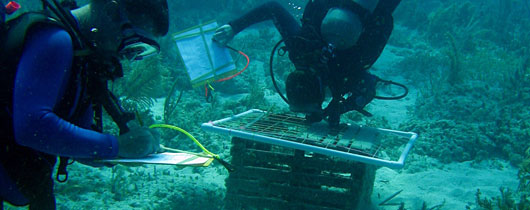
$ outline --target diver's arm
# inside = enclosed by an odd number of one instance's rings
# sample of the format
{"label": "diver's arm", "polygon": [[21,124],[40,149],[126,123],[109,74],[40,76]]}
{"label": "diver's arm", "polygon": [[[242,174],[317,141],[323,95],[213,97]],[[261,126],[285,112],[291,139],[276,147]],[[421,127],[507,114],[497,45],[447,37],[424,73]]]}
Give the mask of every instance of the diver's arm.
{"label": "diver's arm", "polygon": [[67,32],[57,27],[50,27],[41,29],[30,34],[26,43],[17,71],[13,101],[13,119],[15,135],[17,143],[49,154],[82,158],[105,158],[116,157],[118,150],[117,141],[115,137],[79,127],[59,117],[53,111],[55,106],[61,101],[70,76],[73,54],[73,48],[71,38]]}
{"label": "diver's arm", "polygon": [[274,1],[270,1],[255,8],[251,10],[239,18],[228,23],[232,28],[234,35],[240,32],[246,28],[254,24],[268,20],[279,21],[284,21],[292,19],[292,17],[285,17],[286,15],[290,15],[289,13],[281,10],[285,10],[280,4]]}

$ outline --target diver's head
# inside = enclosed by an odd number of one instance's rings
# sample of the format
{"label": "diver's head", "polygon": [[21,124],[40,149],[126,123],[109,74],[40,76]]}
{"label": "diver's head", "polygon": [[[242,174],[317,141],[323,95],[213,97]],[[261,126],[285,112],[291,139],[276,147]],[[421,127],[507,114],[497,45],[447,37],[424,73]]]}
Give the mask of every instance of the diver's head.
{"label": "diver's head", "polygon": [[128,20],[136,27],[148,32],[154,36],[163,36],[167,34],[169,26],[168,9],[168,5],[166,0],[119,0],[121,1]]}
{"label": "diver's head", "polygon": [[286,81],[286,92],[289,103],[290,109],[293,112],[310,113],[322,112],[321,106],[324,99],[324,95],[322,83],[320,78],[314,73],[309,72],[300,70],[295,71],[290,73]]}
{"label": "diver's head", "polygon": [[[363,26],[361,20],[359,16],[348,9],[337,7],[329,9],[327,13],[323,19],[320,28],[321,34],[324,41],[331,44],[339,50],[343,50],[351,47],[355,45],[360,35],[363,30]],[[365,9],[371,13],[375,8],[379,0],[355,0],[355,2]]]}
{"label": "diver's head", "polygon": [[138,60],[149,55],[157,53],[160,48],[153,37],[167,34],[169,26],[168,9],[167,0],[91,0],[90,3],[72,12],[78,19],[83,34],[102,52],[112,54],[116,54],[121,57]]}
{"label": "diver's head", "polygon": [[362,29],[362,24],[358,16],[352,12],[346,9],[342,8],[331,8],[326,15],[322,21],[321,28],[321,34],[324,41],[331,44],[340,50],[346,49],[352,47],[357,41],[361,33]]}

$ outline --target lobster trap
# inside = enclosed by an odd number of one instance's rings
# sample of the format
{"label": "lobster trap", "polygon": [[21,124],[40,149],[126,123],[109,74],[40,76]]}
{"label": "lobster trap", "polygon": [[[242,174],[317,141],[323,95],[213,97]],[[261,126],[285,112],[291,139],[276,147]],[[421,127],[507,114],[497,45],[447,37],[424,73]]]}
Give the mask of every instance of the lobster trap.
{"label": "lobster trap", "polygon": [[228,118],[202,124],[202,129],[208,131],[232,136],[231,161],[236,170],[228,175],[226,183],[225,209],[362,209],[369,203],[377,166],[384,166],[392,168],[401,168],[417,137],[416,133],[399,131],[355,125],[342,125],[337,128],[331,128],[325,123],[307,123],[305,119],[294,115],[269,113],[261,110],[251,110]]}
{"label": "lobster trap", "polygon": [[250,141],[237,137],[233,137],[232,142],[231,154],[232,158],[231,162],[235,169],[226,179],[225,209],[273,209],[277,210],[306,209],[321,209],[326,210],[349,209],[361,209],[369,203],[375,177],[375,166],[359,163],[294,149],[273,145]]}

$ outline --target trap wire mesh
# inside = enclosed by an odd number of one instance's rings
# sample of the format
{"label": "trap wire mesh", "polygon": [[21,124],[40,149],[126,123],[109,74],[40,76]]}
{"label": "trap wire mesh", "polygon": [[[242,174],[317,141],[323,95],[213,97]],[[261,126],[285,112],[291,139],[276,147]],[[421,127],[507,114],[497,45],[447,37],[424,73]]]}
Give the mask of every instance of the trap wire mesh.
{"label": "trap wire mesh", "polygon": [[347,124],[331,130],[326,123],[318,123],[308,124],[305,119],[294,115],[282,114],[273,114],[260,110],[254,109],[228,118],[202,124],[202,129],[206,131],[238,137],[249,140],[317,153],[361,162],[374,165],[385,166],[391,168],[402,168],[406,158],[412,147],[417,137],[416,133],[377,128],[373,128],[360,125]]}

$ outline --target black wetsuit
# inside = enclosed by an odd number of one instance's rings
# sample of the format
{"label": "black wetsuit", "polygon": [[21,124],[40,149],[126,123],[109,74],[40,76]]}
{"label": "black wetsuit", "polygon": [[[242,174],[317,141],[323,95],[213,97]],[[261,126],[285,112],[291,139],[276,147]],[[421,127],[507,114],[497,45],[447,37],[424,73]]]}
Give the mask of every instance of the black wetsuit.
{"label": "black wetsuit", "polygon": [[[284,39],[291,60],[299,70],[311,68],[318,71],[324,85],[330,87],[333,95],[333,102],[325,109],[333,113],[327,113],[337,119],[329,119],[338,123],[338,115],[351,110],[360,110],[374,98],[375,92],[376,77],[366,71],[373,65],[383,51],[393,29],[393,20],[392,13],[402,0],[380,0],[377,6],[372,13],[351,0],[311,0],[305,7],[301,27],[295,18],[277,2],[268,2],[256,8],[239,18],[229,23],[236,34],[252,24],[271,19]],[[327,57],[326,62],[322,62],[323,50],[328,45],[320,36],[320,26],[322,21],[329,9],[334,7],[347,8],[359,16],[363,26],[363,30],[356,44],[352,47],[342,50],[333,50],[333,57]],[[344,98],[347,94],[352,96]]]}

